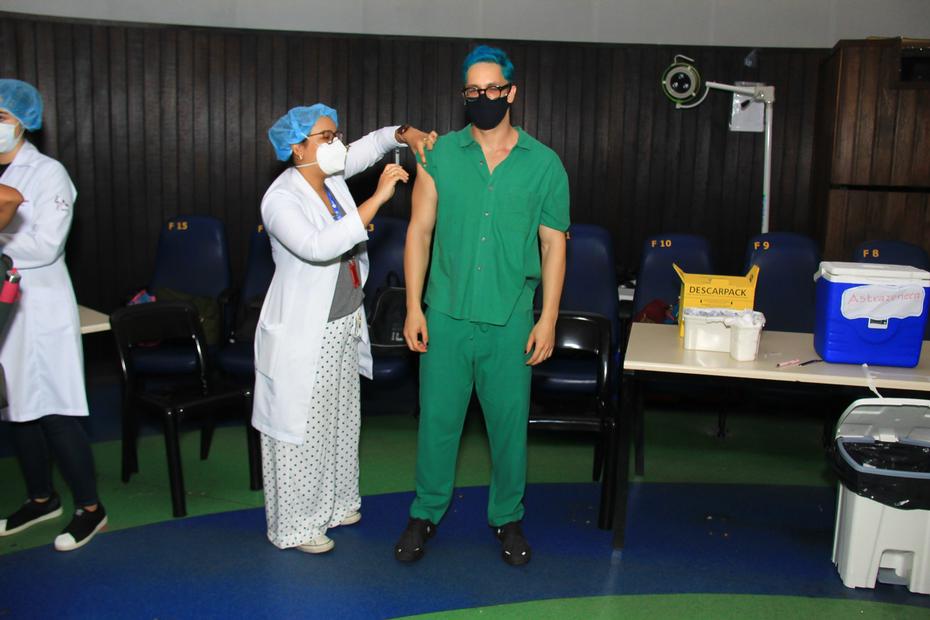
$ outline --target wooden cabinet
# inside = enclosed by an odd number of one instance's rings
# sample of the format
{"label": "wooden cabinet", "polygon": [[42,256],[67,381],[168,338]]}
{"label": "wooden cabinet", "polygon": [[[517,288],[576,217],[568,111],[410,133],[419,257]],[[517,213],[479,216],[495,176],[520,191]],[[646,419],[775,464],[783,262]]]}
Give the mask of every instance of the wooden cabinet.
{"label": "wooden cabinet", "polygon": [[926,75],[930,54],[930,42],[895,39],[840,41],[821,67],[818,95],[813,178],[814,200],[825,258],[832,260],[850,260],[853,248],[860,242],[870,238],[898,239],[923,245],[930,253],[930,75]]}

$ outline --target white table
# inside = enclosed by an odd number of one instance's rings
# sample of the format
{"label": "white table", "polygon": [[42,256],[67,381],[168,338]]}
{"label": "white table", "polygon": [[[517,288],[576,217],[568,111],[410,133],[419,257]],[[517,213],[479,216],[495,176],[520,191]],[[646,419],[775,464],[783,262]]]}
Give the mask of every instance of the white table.
{"label": "white table", "polygon": [[[727,353],[683,349],[677,326],[657,324],[635,323],[632,328],[623,365],[624,371],[642,371],[807,383],[867,387],[869,383],[865,368],[859,365],[818,362],[803,366],[776,367],[777,363],[795,359],[804,361],[820,359],[813,347],[813,334],[763,331],[757,360],[749,362],[737,362]],[[919,365],[915,368],[869,367],[868,372],[877,388],[930,391],[930,340],[924,343]]]}
{"label": "white table", "polygon": [[628,489],[631,426],[642,414],[641,401],[638,397],[639,384],[644,376],[654,377],[659,374],[704,376],[709,382],[721,379],[774,381],[816,385],[857,387],[930,393],[930,341],[924,341],[919,365],[914,368],[872,366],[865,368],[861,365],[818,362],[803,366],[777,367],[779,362],[797,359],[803,362],[820,358],[813,349],[813,334],[762,331],[759,353],[755,362],[737,362],[726,352],[711,352],[684,349],[677,325],[633,323],[623,363],[623,382],[618,455],[618,484],[614,514],[614,548],[623,547]]}
{"label": "white table", "polygon": [[110,330],[110,324],[108,315],[92,309],[79,305],[78,308],[82,335]]}

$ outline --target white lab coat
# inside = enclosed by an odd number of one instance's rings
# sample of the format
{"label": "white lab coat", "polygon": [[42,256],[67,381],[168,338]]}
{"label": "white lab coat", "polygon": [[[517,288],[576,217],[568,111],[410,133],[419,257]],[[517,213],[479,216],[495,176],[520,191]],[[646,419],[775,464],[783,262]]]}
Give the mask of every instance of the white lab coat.
{"label": "white lab coat", "polygon": [[[261,206],[262,220],[270,237],[275,272],[262,307],[255,338],[255,364],[256,372],[252,424],[258,430],[274,439],[295,444],[302,444],[309,413],[323,334],[333,298],[342,254],[368,238],[345,180],[373,165],[398,144],[394,138],[395,127],[385,127],[350,144],[344,173],[328,177],[325,182],[347,214],[335,222],[321,199],[294,167],[288,168],[272,184],[264,195]],[[358,346],[360,373],[371,379],[372,363],[367,325],[362,307],[361,339]],[[367,250],[357,256],[362,284],[366,281],[369,267]]]}
{"label": "white lab coat", "polygon": [[65,168],[57,161],[40,153],[31,143],[26,141],[0,179],[0,183],[15,187],[25,197],[14,219],[0,235],[0,250],[10,256],[22,275],[21,286],[22,295],[5,335],[0,342],[0,361],[6,375],[9,407],[0,411],[3,420],[18,422],[30,421],[52,414],[79,416],[88,415],[84,378],[82,347],[77,303],[65,261],[65,245],[72,221],[76,191]]}

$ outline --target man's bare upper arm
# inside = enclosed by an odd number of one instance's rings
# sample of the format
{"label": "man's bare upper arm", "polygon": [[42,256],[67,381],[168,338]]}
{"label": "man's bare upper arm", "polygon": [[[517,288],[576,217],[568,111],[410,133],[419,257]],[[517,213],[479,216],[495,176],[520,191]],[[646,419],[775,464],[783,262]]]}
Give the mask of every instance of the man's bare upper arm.
{"label": "man's bare upper arm", "polygon": [[411,198],[412,202],[411,218],[409,225],[416,233],[427,236],[431,236],[435,225],[438,199],[438,193],[433,179],[419,163]]}
{"label": "man's bare upper arm", "polygon": [[565,234],[567,233],[540,224],[538,228],[538,235],[543,246],[547,246],[553,242],[557,243],[565,241]]}

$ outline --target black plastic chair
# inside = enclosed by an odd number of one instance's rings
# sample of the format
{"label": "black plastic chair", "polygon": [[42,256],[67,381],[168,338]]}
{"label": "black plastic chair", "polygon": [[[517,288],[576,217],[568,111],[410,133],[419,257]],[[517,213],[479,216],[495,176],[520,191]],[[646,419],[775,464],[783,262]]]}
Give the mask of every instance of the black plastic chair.
{"label": "black plastic chair", "polygon": [[[251,489],[261,489],[260,448],[258,436],[248,421],[251,410],[251,389],[222,383],[213,374],[197,309],[189,302],[156,302],[122,308],[110,315],[110,323],[115,337],[122,370],[123,403],[122,412],[122,481],[128,482],[132,474],[138,471],[137,445],[139,430],[139,414],[144,412],[157,414],[163,423],[173,514],[176,518],[186,515],[185,493],[179,443],[179,425],[188,418],[199,418],[202,423],[200,454],[202,460],[208,456],[216,414],[235,409],[246,421],[250,482]],[[196,368],[192,371],[163,376],[156,380],[138,375],[133,353],[140,348],[153,349],[160,346],[169,346],[189,349],[196,361]]]}
{"label": "black plastic chair", "polygon": [[799,233],[762,233],[750,239],[747,248],[745,268],[746,273],[754,264],[760,267],[755,293],[754,309],[765,314],[765,329],[771,331],[804,332],[813,334],[815,315],[815,297],[816,291],[814,276],[819,269],[820,253],[813,240]]}
{"label": "black plastic chair", "polygon": [[[162,301],[183,300],[199,303],[214,316],[220,323],[218,330],[208,335],[212,349],[221,342],[224,335],[228,333],[232,322],[234,293],[231,287],[231,273],[226,233],[223,221],[211,216],[186,215],[170,218],[160,232],[153,274],[147,289]],[[192,371],[197,363],[188,350],[166,347],[156,351],[138,351],[137,371],[147,373],[164,373]]]}
{"label": "black plastic chair", "polygon": [[613,500],[616,488],[618,419],[616,406],[612,397],[614,377],[616,373],[611,336],[611,322],[607,317],[594,313],[560,312],[557,322],[553,357],[536,368],[542,368],[558,359],[570,359],[585,363],[592,369],[595,381],[592,386],[585,381],[579,384],[578,389],[572,390],[570,399],[562,398],[554,399],[552,390],[542,389],[534,382],[529,420],[530,427],[564,431],[581,431],[595,434],[595,468],[600,460],[605,461],[601,478],[601,497],[599,515],[599,527],[608,528],[613,518]]}
{"label": "black plastic chair", "polygon": [[[574,224],[570,229],[566,245],[566,273],[560,305],[560,317],[574,314],[604,317],[608,322],[609,346],[612,368],[619,368],[619,340],[620,336],[619,305],[613,243],[609,232],[599,225]],[[551,359],[533,368],[533,387],[538,392],[546,392],[553,396],[576,395],[583,397],[596,393],[598,384],[598,361],[590,355],[578,355],[563,349],[555,352]],[[594,481],[600,478],[603,459],[602,445],[598,442],[592,475]],[[541,295],[538,291],[536,298],[537,312],[541,305]],[[616,381],[609,396],[615,398]]]}
{"label": "black plastic chair", "polygon": [[236,327],[230,335],[229,340],[217,353],[217,364],[225,372],[250,385],[254,383],[254,334],[263,301],[271,282],[275,270],[268,233],[260,225],[251,235],[245,273],[238,300],[235,321]]}

